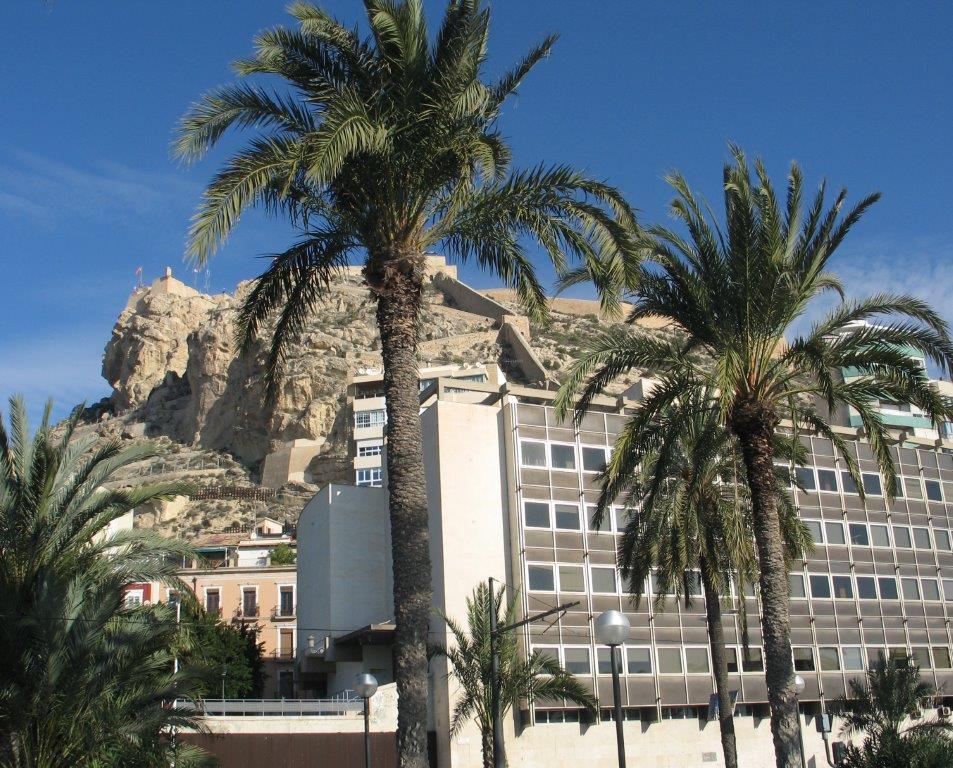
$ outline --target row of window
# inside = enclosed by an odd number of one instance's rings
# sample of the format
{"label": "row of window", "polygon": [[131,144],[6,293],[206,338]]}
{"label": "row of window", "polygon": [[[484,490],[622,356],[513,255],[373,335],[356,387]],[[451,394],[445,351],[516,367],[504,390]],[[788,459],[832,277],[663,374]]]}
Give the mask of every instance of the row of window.
{"label": "row of window", "polygon": [[[837,599],[852,600],[856,598],[864,600],[899,600],[901,593],[904,600],[940,601],[945,598],[948,602],[953,602],[953,579],[942,579],[910,577],[900,577],[898,586],[898,579],[894,576],[854,576],[846,574],[810,574],[807,580],[810,590],[810,596],[815,599]],[[804,575],[797,573],[789,575],[789,584],[791,599],[803,599],[807,597],[806,584]]]}
{"label": "row of window", "polygon": [[[547,592],[563,592],[586,593],[585,565],[527,564],[527,582],[529,590]],[[589,566],[589,584],[591,593],[618,594],[617,571],[613,566]]]}
{"label": "row of window", "polygon": [[383,441],[380,439],[373,439],[369,440],[362,440],[357,442],[357,456],[362,457],[378,456],[382,454],[383,448]]}
{"label": "row of window", "polygon": [[[577,445],[570,443],[561,443],[520,439],[520,466],[531,468],[549,468],[557,470],[573,471],[577,470]],[[581,458],[581,467],[584,472],[597,473],[605,469],[608,453],[607,447],[582,445],[578,449],[578,458]]]}
{"label": "row of window", "polygon": [[[841,490],[848,494],[859,494],[856,482],[849,472],[817,467],[795,467],[795,475],[798,485],[807,491],[837,492]],[[897,476],[897,496],[918,499],[926,498],[931,501],[943,502],[943,492],[941,483],[937,480],[906,476]],[[883,496],[883,486],[879,473],[861,472],[861,480],[865,494],[875,496]]]}
{"label": "row of window", "polygon": [[354,422],[355,428],[365,428],[373,426],[382,426],[386,424],[386,411],[383,409],[373,409],[375,410],[357,411],[354,414]]}
{"label": "row of window", "polygon": [[[293,616],[295,612],[295,590],[293,586],[281,586],[279,590],[279,602],[275,613],[280,616]],[[241,592],[241,602],[240,609],[243,616],[258,616],[258,587],[242,587]],[[210,614],[218,616],[221,612],[221,589],[216,587],[207,587],[205,591],[205,610]]]}
{"label": "row of window", "polygon": [[591,532],[610,532],[612,528],[612,514],[610,510],[604,515],[601,525],[597,527],[593,524],[592,519],[595,509],[595,505],[585,505],[585,523],[581,518],[580,504],[572,502],[554,502],[539,500],[525,500],[523,504],[523,524],[527,528],[565,530],[570,531],[580,531],[585,524]]}
{"label": "row of window", "polygon": [[[799,672],[836,671],[862,672],[882,658],[904,658],[911,656],[919,668],[945,670],[953,668],[950,648],[945,646],[880,647],[867,645],[865,658],[864,648],[859,646],[797,646],[792,647],[793,667]],[[627,645],[620,647],[615,659],[619,673],[623,675],[653,675],[710,674],[711,668],[708,646],[656,646],[654,657],[650,646]],[[557,645],[534,645],[533,650],[552,658],[571,674],[584,676],[592,674],[590,646]],[[728,674],[749,673],[764,673],[764,650],[759,646],[732,646],[725,647]],[[596,650],[596,672],[600,675],[612,675],[612,658],[610,648],[599,646]]]}
{"label": "row of window", "polygon": [[951,532],[946,529],[934,528],[932,532],[930,528],[856,522],[847,523],[845,533],[845,523],[838,521],[823,521],[815,519],[802,519],[816,544],[845,545],[848,541],[854,546],[867,546],[888,548],[892,545],[899,549],[909,549],[932,550],[935,542],[936,549],[947,552],[951,551]]}
{"label": "row of window", "polygon": [[376,468],[356,469],[356,485],[363,487],[382,487],[382,468]]}

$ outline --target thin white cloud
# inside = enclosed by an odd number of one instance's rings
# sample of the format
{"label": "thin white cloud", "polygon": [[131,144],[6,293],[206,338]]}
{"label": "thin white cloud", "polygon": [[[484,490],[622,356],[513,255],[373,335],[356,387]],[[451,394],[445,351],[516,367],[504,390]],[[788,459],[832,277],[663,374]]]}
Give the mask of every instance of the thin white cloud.
{"label": "thin white cloud", "polygon": [[113,222],[137,218],[163,210],[186,208],[196,200],[198,186],[172,173],[158,173],[135,168],[111,160],[89,167],[79,167],[19,149],[10,149],[0,160],[0,211],[15,217],[71,216]]}
{"label": "thin white cloud", "polygon": [[11,395],[20,394],[25,398],[33,421],[37,420],[46,401],[51,398],[54,402],[54,417],[64,417],[76,405],[82,402],[92,403],[109,394],[110,388],[101,376],[101,362],[104,340],[101,333],[82,331],[71,333],[67,332],[23,341],[0,343],[0,396],[4,404]]}

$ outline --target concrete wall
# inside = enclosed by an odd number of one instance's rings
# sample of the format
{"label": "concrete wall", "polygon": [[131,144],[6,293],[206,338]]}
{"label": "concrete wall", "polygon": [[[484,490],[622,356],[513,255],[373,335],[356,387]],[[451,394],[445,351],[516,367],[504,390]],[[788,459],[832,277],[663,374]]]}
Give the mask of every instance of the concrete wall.
{"label": "concrete wall", "polygon": [[[453,278],[442,275],[436,275],[433,281],[434,285],[449,298],[454,306],[465,311],[491,318],[501,325],[505,318],[518,318],[518,314],[486,295],[471,288],[465,284]],[[524,329],[528,338],[530,333],[527,321]]]}
{"label": "concrete wall", "polygon": [[299,439],[291,441],[278,450],[266,456],[263,463],[261,484],[265,487],[272,488],[278,488],[290,481],[303,482],[309,481],[305,473],[312,459],[319,454],[325,441],[323,438],[317,440]]}
{"label": "concrete wall", "polygon": [[508,349],[511,355],[517,362],[527,379],[532,383],[538,383],[545,382],[548,377],[548,372],[528,342],[528,337],[523,335],[519,329],[512,323],[507,322],[502,324],[499,334],[500,343]]}
{"label": "concrete wall", "polygon": [[[371,624],[386,621],[393,616],[389,524],[385,489],[332,485],[324,487],[305,507],[298,521],[298,576],[301,587],[298,605],[298,623],[302,628],[298,637],[299,658],[307,651],[309,635],[314,635],[316,649],[323,649],[326,637],[337,637]],[[328,676],[328,693],[349,688],[359,664],[353,669],[345,664]],[[334,661],[333,646],[327,660]]]}

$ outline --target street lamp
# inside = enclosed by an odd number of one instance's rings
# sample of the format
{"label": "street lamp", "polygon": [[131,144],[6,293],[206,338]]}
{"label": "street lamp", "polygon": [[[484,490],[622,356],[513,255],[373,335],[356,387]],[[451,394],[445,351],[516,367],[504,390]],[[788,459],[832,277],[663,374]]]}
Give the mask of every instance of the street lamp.
{"label": "street lamp", "polygon": [[364,730],[365,752],[365,768],[370,768],[370,742],[369,719],[369,700],[374,695],[378,688],[378,681],[374,676],[368,673],[360,673],[355,676],[354,687],[355,692],[364,699]]}
{"label": "street lamp", "polygon": [[624,643],[628,636],[630,624],[627,618],[619,610],[607,610],[600,614],[595,621],[595,633],[600,644],[609,646],[613,686],[614,710],[619,768],[626,768],[622,719],[621,694],[619,672],[621,664],[621,656],[617,656],[618,646]]}
{"label": "street lamp", "polygon": [[799,703],[799,697],[805,688],[805,681],[800,675],[796,675],[794,680],[795,686],[796,711],[798,727],[798,734],[801,764],[802,768],[806,768],[806,762],[803,739]]}
{"label": "street lamp", "polygon": [[221,676],[222,696],[222,700],[225,701],[226,697],[226,688],[227,668],[227,664],[223,661]]}

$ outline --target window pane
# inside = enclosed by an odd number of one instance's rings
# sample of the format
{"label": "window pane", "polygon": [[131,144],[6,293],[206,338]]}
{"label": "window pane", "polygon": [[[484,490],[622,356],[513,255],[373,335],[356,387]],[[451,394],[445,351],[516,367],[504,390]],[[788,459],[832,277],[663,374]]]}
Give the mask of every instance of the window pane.
{"label": "window pane", "polygon": [[936,548],[941,551],[950,551],[951,547],[951,541],[949,531],[942,529],[934,529],[934,539],[936,543]]}
{"label": "window pane", "polygon": [[728,673],[739,673],[737,650],[733,647],[726,647],[725,652],[727,669]]}
{"label": "window pane", "polygon": [[858,493],[857,485],[854,479],[848,471],[841,471],[841,480],[845,493],[850,493],[854,494]]}
{"label": "window pane", "polygon": [[812,491],[816,490],[815,478],[813,469],[808,467],[795,467],[795,474],[797,482],[805,491]]}
{"label": "window pane", "polygon": [[825,599],[831,597],[831,589],[829,577],[825,575],[810,575],[811,594],[814,599]]}
{"label": "window pane", "polygon": [[922,579],[921,582],[923,599],[926,600],[936,601],[940,600],[939,582],[935,579]]}
{"label": "window pane", "polygon": [[[598,673],[604,675],[608,675],[612,674],[612,669],[610,661],[612,657],[612,649],[605,647],[601,647],[597,649],[597,655]],[[616,660],[616,666],[620,675],[623,671],[620,654],[615,654]]]}
{"label": "window pane", "polygon": [[865,524],[859,523],[851,523],[849,526],[851,541],[852,544],[856,546],[869,546],[869,539],[867,527]]}
{"label": "window pane", "polygon": [[916,665],[921,669],[931,669],[930,649],[927,647],[918,647],[914,646],[912,650],[911,654]]}
{"label": "window pane", "polygon": [[605,448],[589,447],[584,446],[581,450],[582,454],[583,470],[591,472],[600,472],[605,468],[606,462]]}
{"label": "window pane", "polygon": [[764,672],[764,665],[762,651],[760,647],[750,647],[746,649],[742,648],[742,666],[744,672]]}
{"label": "window pane", "polygon": [[796,671],[806,671],[810,672],[815,671],[815,667],[813,649],[809,647],[797,647],[793,649],[794,667]]}
{"label": "window pane", "polygon": [[883,495],[880,477],[879,474],[871,473],[862,473],[862,480],[864,488],[866,494],[879,496]]}
{"label": "window pane", "polygon": [[945,600],[953,602],[953,579],[943,579],[943,592]]}
{"label": "window pane", "polygon": [[942,495],[940,483],[935,480],[925,480],[924,484],[926,492],[926,496],[928,500],[938,502],[942,501]]}
{"label": "window pane", "polygon": [[912,548],[912,543],[910,533],[910,529],[906,527],[895,526],[893,529],[893,534],[896,547],[901,548]]}
{"label": "window pane", "polygon": [[627,668],[628,674],[651,674],[652,670],[651,656],[649,648],[640,648],[626,647]]}
{"label": "window pane", "polygon": [[552,566],[530,565],[528,568],[528,574],[529,590],[555,592],[555,586],[553,570]]}
{"label": "window pane", "polygon": [[865,668],[861,647],[842,647],[843,662],[843,666],[846,671],[863,671]]}
{"label": "window pane", "polygon": [[586,505],[586,515],[588,530],[591,532],[611,532],[612,528],[612,512],[611,508],[605,510],[600,525],[596,526],[593,521],[593,516],[596,510],[596,505]]}
{"label": "window pane", "polygon": [[903,578],[901,581],[903,595],[906,600],[920,600],[920,594],[919,585],[916,578]]}
{"label": "window pane", "polygon": [[846,543],[843,524],[838,522],[826,522],[825,527],[828,544],[835,545],[842,545]]}
{"label": "window pane", "polygon": [[550,527],[550,508],[548,503],[535,501],[526,501],[524,504],[524,522],[526,526],[546,528]]}
{"label": "window pane", "polygon": [[687,593],[691,596],[696,597],[702,595],[702,589],[701,574],[696,571],[690,571],[686,573],[685,582]]}
{"label": "window pane", "polygon": [[815,544],[823,544],[822,526],[820,521],[812,520],[803,520],[809,532],[811,537]]}
{"label": "window pane", "polygon": [[878,663],[886,659],[886,650],[882,648],[874,648],[868,647],[867,654],[868,661],[867,666],[872,667],[877,666]]}
{"label": "window pane", "polygon": [[914,543],[917,549],[931,549],[931,543],[929,529],[920,527],[913,527],[913,533]]}
{"label": "window pane", "polygon": [[879,547],[889,547],[890,543],[888,526],[877,524],[871,524],[870,529],[871,537],[873,545]]}
{"label": "window pane", "polygon": [[544,443],[523,440],[520,444],[521,450],[521,462],[523,466],[546,467],[546,447]]}
{"label": "window pane", "polygon": [[657,648],[659,671],[662,674],[676,674],[682,672],[682,662],[680,649],[676,648]]}
{"label": "window pane", "polygon": [[832,575],[834,597],[841,599],[853,599],[853,590],[851,577],[847,575]]}
{"label": "window pane", "polygon": [[591,588],[594,593],[616,593],[615,569],[610,567],[593,567],[591,570]]}
{"label": "window pane", "polygon": [[789,590],[791,598],[802,598],[806,597],[804,578],[802,574],[789,574]]}
{"label": "window pane", "polygon": [[840,662],[837,647],[822,647],[818,648],[821,671],[840,671]]}
{"label": "window pane", "polygon": [[904,477],[903,480],[905,493],[909,498],[918,499],[922,499],[923,495],[922,486],[919,477]]}
{"label": "window pane", "polygon": [[564,666],[567,672],[577,675],[584,675],[591,674],[590,657],[589,648],[564,648],[564,655],[565,661]]}
{"label": "window pane", "polygon": [[706,648],[685,648],[686,668],[687,673],[692,674],[706,674],[710,672],[708,653]]}
{"label": "window pane", "polygon": [[861,599],[869,599],[873,600],[877,599],[877,592],[874,577],[862,576],[856,577],[856,581],[858,596]]}
{"label": "window pane", "polygon": [[534,647],[533,651],[537,653],[541,656],[554,662],[558,665],[562,665],[560,663],[558,652],[558,648],[554,647],[550,647]]}
{"label": "window pane", "polygon": [[570,566],[558,565],[559,577],[559,587],[561,592],[585,592],[583,570],[581,566]]}
{"label": "window pane", "polygon": [[837,492],[837,480],[835,471],[827,469],[817,469],[818,484],[820,491],[826,491]]}
{"label": "window pane", "polygon": [[933,646],[933,656],[934,668],[939,669],[951,669],[951,656],[949,647],[939,646]]}
{"label": "window pane", "polygon": [[570,530],[580,530],[579,506],[574,504],[560,504],[558,503],[554,505],[555,517],[555,526],[557,529]]}
{"label": "window pane", "polygon": [[576,468],[575,457],[575,446],[567,445],[551,444],[551,451],[552,467],[556,469],[563,469],[572,470]]}
{"label": "window pane", "polygon": [[892,577],[879,577],[878,581],[880,592],[880,598],[887,600],[894,600],[898,599],[898,592],[896,579]]}

